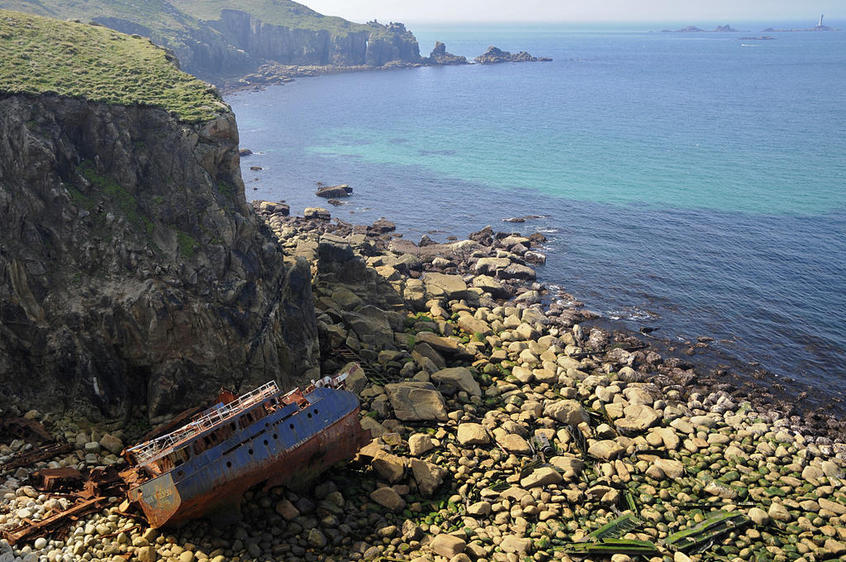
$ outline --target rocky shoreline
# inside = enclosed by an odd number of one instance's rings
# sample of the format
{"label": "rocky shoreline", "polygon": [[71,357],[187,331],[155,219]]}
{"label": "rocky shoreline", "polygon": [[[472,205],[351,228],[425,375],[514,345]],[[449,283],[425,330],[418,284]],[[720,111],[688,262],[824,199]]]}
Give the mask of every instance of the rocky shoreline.
{"label": "rocky shoreline", "polygon": [[[464,57],[447,52],[445,43],[437,42],[429,57],[422,58],[417,62],[411,62],[398,60],[389,62],[381,66],[363,65],[287,65],[272,61],[268,61],[258,67],[256,71],[234,80],[225,81],[221,86],[222,94],[229,94],[245,91],[258,91],[270,86],[290,83],[297,78],[354,72],[391,70],[429,66],[448,66],[473,64]],[[475,63],[484,65],[511,62],[548,62],[553,60],[547,57],[536,57],[524,51],[513,54],[491,45],[487,51],[474,59]]]}
{"label": "rocky shoreline", "polygon": [[[843,485],[846,444],[823,426],[809,426],[701,378],[690,363],[661,355],[634,334],[589,327],[590,315],[569,298],[550,299],[534,268],[544,263],[542,235],[524,236],[484,229],[450,245],[405,240],[386,219],[367,226],[328,220],[329,211],[310,208],[307,219],[289,216],[286,205],[259,201],[253,206],[279,240],[289,260],[311,269],[323,373],[338,370],[352,353],[364,367],[348,383],[362,400],[362,424],[375,437],[354,462],[326,474],[312,490],[252,491],[242,505],[244,521],[220,530],[201,520],[177,530],[151,531],[115,507],[75,524],[67,538],[38,539],[35,544],[11,551],[0,544],[0,560],[180,560],[335,560],[500,561],[570,559],[573,545],[622,514],[637,522],[618,537],[648,541],[651,560],[818,560],[846,556],[846,492]],[[75,445],[75,451],[41,466],[91,466],[115,464],[120,445],[136,438],[139,429],[119,421],[107,428],[32,411],[25,413]],[[39,520],[59,508],[59,501],[24,483],[36,466],[21,468],[0,480],[0,529],[12,528],[23,518]],[[700,522],[716,509],[741,514],[744,524],[703,545],[702,553],[673,551],[664,544],[672,534]],[[17,440],[0,446],[0,463],[29,445]],[[618,553],[611,560],[625,562],[630,555]]]}

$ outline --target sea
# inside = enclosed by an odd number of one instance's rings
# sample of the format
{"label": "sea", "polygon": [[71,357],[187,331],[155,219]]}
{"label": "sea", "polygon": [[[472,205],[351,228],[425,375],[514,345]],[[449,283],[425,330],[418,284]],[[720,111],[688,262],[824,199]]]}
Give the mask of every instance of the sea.
{"label": "sea", "polygon": [[[708,352],[716,363],[780,388],[804,407],[822,407],[843,417],[846,382],[846,32],[763,33],[766,27],[810,27],[816,22],[734,23],[741,33],[665,33],[683,24],[574,25],[411,25],[425,56],[439,39],[448,51],[471,59],[491,46],[553,58],[553,62],[421,68],[328,75],[226,96],[238,119],[242,146],[255,152],[241,162],[248,200],[286,201],[297,215],[310,206],[328,206],[314,194],[318,183],[351,185],[355,193],[340,207],[329,207],[334,217],[361,225],[386,216],[408,239],[462,237],[489,224],[498,230],[546,234],[547,264],[539,269],[540,279],[554,292],[565,290],[602,318],[631,330],[655,328],[651,335],[684,349],[700,337],[713,338]],[[503,222],[504,218],[534,216],[520,223]]]}

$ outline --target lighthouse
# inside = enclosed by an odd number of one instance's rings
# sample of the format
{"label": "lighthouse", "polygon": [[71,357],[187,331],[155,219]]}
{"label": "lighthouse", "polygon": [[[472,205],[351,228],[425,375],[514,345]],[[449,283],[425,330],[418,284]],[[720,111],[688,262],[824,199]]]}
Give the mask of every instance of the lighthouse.
{"label": "lighthouse", "polygon": [[819,28],[823,27],[823,22],[824,14],[821,14],[819,20],[817,27]]}

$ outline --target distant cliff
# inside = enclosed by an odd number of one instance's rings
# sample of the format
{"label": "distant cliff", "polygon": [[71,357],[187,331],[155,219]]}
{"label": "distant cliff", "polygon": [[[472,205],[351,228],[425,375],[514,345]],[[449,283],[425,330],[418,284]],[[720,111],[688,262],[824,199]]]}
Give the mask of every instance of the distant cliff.
{"label": "distant cliff", "polygon": [[0,7],[63,19],[75,19],[94,22],[124,33],[144,36],[174,52],[184,70],[211,82],[219,83],[251,73],[264,64],[323,66],[364,66],[379,67],[389,64],[415,64],[421,61],[417,39],[401,24],[356,24],[340,18],[325,16],[291,0],[150,0],[140,4],[124,0],[92,0],[82,3],[65,0],[0,0]]}
{"label": "distant cliff", "polygon": [[[0,11],[0,196],[0,386],[0,401],[45,410],[91,405],[113,415],[144,405],[152,418],[207,400],[221,386],[244,388],[276,378],[289,385],[317,364],[318,342],[308,264],[287,259],[246,203],[239,165],[237,128],[232,112],[200,82],[174,70],[165,53],[142,39],[133,39],[105,29]],[[26,75],[16,72],[20,63],[36,63],[39,70]],[[70,74],[81,67],[87,73]]]}

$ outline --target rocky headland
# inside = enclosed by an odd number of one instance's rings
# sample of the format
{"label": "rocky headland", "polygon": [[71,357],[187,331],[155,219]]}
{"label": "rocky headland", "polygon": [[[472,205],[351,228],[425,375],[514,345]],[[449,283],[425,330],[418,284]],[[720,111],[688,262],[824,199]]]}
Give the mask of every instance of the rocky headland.
{"label": "rocky headland", "polygon": [[38,2],[20,2],[12,0],[0,0],[0,8],[25,11],[38,15],[95,23],[121,32],[146,37],[173,53],[185,71],[217,85],[232,84],[237,87],[239,80],[253,74],[266,72],[268,68],[286,67],[286,72],[276,72],[280,78],[298,76],[296,68],[309,68],[329,72],[339,69],[366,69],[419,64],[421,60],[417,39],[400,23],[381,24],[375,21],[362,24],[320,14],[301,4],[289,0],[261,1],[242,3],[223,0],[159,0],[137,4],[104,0],[92,0],[84,3],[49,0]]}
{"label": "rocky headland", "polygon": [[523,51],[515,53],[504,51],[494,46],[490,46],[486,52],[478,56],[473,59],[480,64],[494,64],[510,62],[548,62],[553,59],[544,57],[535,57],[527,52]]}

